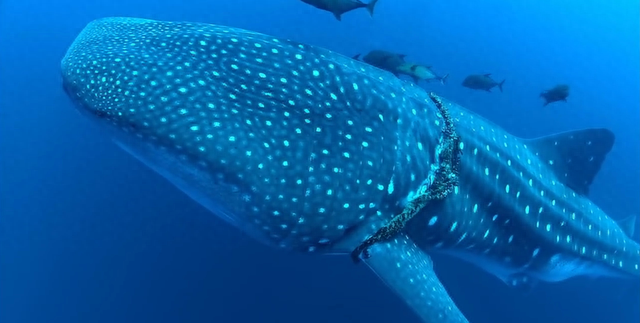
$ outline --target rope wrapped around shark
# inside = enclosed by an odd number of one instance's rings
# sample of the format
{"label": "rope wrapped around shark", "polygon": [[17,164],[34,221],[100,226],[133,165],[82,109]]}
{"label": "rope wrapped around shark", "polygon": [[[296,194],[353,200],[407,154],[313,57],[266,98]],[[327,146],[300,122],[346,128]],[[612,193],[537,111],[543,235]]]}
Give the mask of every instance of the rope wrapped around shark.
{"label": "rope wrapped around shark", "polygon": [[436,106],[442,116],[444,123],[440,140],[437,150],[437,167],[433,173],[433,179],[430,185],[425,189],[421,189],[418,195],[407,204],[402,213],[397,215],[381,228],[373,235],[364,240],[351,254],[352,259],[355,263],[359,263],[361,259],[361,254],[364,259],[371,257],[368,250],[373,244],[390,240],[404,228],[407,222],[411,220],[414,216],[432,200],[439,200],[443,199],[454,190],[458,183],[461,150],[460,139],[455,129],[455,126],[448,110],[444,105],[440,97],[432,92],[429,96]]}

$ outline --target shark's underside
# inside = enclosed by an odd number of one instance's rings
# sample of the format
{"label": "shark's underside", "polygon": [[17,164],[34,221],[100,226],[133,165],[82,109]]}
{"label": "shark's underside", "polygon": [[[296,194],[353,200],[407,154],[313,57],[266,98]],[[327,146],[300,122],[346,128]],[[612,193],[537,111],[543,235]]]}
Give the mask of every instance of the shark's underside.
{"label": "shark's underside", "polygon": [[[421,89],[379,69],[323,49],[236,28],[196,23],[167,22],[130,18],[105,18],[90,23],[75,40],[62,62],[63,86],[81,110],[110,131],[118,144],[216,214],[264,243],[288,250],[323,253],[348,253],[397,214],[430,182],[439,154],[443,118],[429,96]],[[513,285],[535,280],[557,281],[579,275],[638,277],[639,247],[614,222],[585,196],[615,138],[607,129],[589,129],[530,140],[520,139],[452,102],[445,101],[460,134],[462,151],[460,184],[448,198],[428,205],[392,240],[372,246],[367,264],[426,322],[467,322],[436,277],[427,251],[449,253],[475,264]]]}

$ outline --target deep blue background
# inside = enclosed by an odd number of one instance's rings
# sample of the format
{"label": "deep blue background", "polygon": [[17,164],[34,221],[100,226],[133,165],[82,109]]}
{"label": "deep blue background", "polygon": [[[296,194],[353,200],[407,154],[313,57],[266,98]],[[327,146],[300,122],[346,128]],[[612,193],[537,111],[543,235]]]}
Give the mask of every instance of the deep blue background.
{"label": "deep blue background", "polygon": [[[592,198],[615,219],[639,212],[640,185],[639,4],[637,0],[526,1],[490,0],[380,0],[372,20],[363,9],[344,15],[342,22],[297,0],[50,0],[0,0],[0,323],[37,322],[277,322],[418,322],[414,316],[365,266],[353,266],[347,257],[316,257],[283,253],[262,247],[215,217],[121,150],[73,110],[60,87],[59,62],[77,33],[92,19],[107,16],[132,16],[166,20],[200,21],[241,27],[324,47],[349,55],[381,48],[409,54],[408,58],[432,66],[440,73],[452,73],[448,84],[427,86],[494,121],[518,136],[533,137],[582,127],[608,127],[617,134],[617,142],[592,188]],[[541,285],[525,296],[484,273],[456,260],[436,258],[436,269],[455,300],[472,323],[580,322],[585,323],[637,322],[640,316],[638,300],[624,291],[628,282],[605,279],[577,279],[554,285]],[[507,78],[503,93],[474,92],[458,85],[469,73],[492,73],[496,79]],[[539,92],[558,83],[571,84],[570,101],[542,108]]]}

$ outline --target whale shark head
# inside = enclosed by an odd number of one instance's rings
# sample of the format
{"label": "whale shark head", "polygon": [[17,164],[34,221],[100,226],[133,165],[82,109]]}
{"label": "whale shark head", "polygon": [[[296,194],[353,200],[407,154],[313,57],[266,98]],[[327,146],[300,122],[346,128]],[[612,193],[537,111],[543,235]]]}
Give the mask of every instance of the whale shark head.
{"label": "whale shark head", "polygon": [[[194,23],[165,22],[128,18],[105,18],[90,23],[77,38],[62,61],[63,87],[81,110],[109,129],[120,146],[154,169],[207,208],[262,241],[286,248],[312,250],[341,240],[350,230],[393,215],[398,201],[425,178],[420,169],[428,169],[432,157],[429,152],[437,140],[439,118],[433,105],[409,99],[379,80],[385,77],[399,85],[393,76],[332,52],[248,31],[227,27]],[[410,159],[407,155],[422,155],[421,159]],[[411,167],[412,175],[404,174]]]}

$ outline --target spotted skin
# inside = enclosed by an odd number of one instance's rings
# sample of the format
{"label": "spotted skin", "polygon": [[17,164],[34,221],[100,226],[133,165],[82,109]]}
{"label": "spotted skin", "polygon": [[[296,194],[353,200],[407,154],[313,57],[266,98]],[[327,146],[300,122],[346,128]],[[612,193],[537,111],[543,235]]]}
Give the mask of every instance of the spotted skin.
{"label": "spotted skin", "polygon": [[[428,148],[436,144],[439,128],[429,126],[440,122],[428,98],[411,99],[380,81],[391,77],[376,70],[377,78],[363,73],[375,70],[366,65],[324,50],[237,29],[207,25],[119,19],[98,21],[88,26],[63,61],[64,86],[85,110],[128,136],[118,135],[117,139],[123,147],[149,164],[172,168],[172,172],[199,189],[208,191],[214,211],[222,211],[229,220],[253,232],[260,240],[288,249],[307,251],[330,245],[344,236],[347,229],[357,227],[376,217],[381,224],[399,207],[395,204],[410,188],[417,189],[421,182],[420,170],[427,174],[432,158]],[[141,40],[127,34],[133,30],[145,37]]]}
{"label": "spotted skin", "polygon": [[[104,18],[90,23],[76,39],[61,62],[63,87],[80,111],[109,132],[116,143],[215,214],[266,244],[290,251],[347,254],[399,212],[410,199],[427,184],[434,169],[443,119],[425,91],[378,69],[327,50],[240,29],[199,23],[167,22],[130,18]],[[439,208],[435,205],[416,217],[396,239],[373,246],[367,264],[426,322],[459,323],[467,322],[436,277],[427,251],[457,248],[451,241],[462,235],[441,226],[456,221],[479,242],[477,224],[492,223],[504,248],[493,248],[500,256],[525,254],[538,245],[528,241],[548,241],[551,233],[534,230],[522,211],[512,212],[512,227],[490,219],[488,211],[472,212],[468,205],[491,202],[522,208],[496,183],[484,194],[473,188],[491,184],[481,168],[506,170],[505,159],[511,157],[513,168],[531,174],[537,170],[525,165],[525,159],[515,157],[521,150],[502,149],[502,159],[478,158],[472,148],[498,144],[492,135],[509,135],[496,126],[484,132],[477,127],[491,125],[451,103],[451,111],[460,115],[458,128],[465,141],[460,188],[450,198],[461,205],[451,206],[449,198]],[[533,159],[545,176],[535,186],[549,191],[548,171],[535,154],[524,155],[520,157]],[[531,207],[544,201],[528,190],[526,195]],[[512,173],[503,176],[522,188],[526,182]],[[505,235],[521,233],[512,245],[503,242]],[[493,260],[493,253],[481,253],[471,247],[471,254]],[[556,186],[565,190],[568,195],[571,191],[558,180]],[[512,144],[524,144],[521,140],[510,136]],[[557,213],[546,221],[556,221],[562,216]],[[600,240],[590,239],[590,246],[595,248]],[[567,229],[562,233],[580,236]],[[592,221],[600,228],[603,222]]]}
{"label": "spotted skin", "polygon": [[425,218],[412,223],[410,236],[424,249],[453,255],[471,262],[492,273],[510,285],[531,284],[538,280],[554,282],[577,276],[605,276],[639,278],[640,247],[621,228],[596,205],[587,198],[588,188],[614,142],[614,135],[606,129],[589,129],[559,134],[532,140],[523,140],[507,133],[496,125],[449,102],[448,106],[456,120],[462,141],[463,151],[460,186],[443,203],[427,208]]}
{"label": "spotted skin", "polygon": [[[422,90],[404,83],[392,75],[362,63],[326,50],[235,28],[194,23],[165,22],[127,18],[105,18],[90,23],[75,40],[62,61],[63,86],[78,108],[111,133],[118,144],[211,211],[264,243],[287,250],[322,253],[348,253],[400,211],[408,196],[419,189],[431,171],[442,120],[434,104]],[[401,268],[367,262],[425,321],[459,323],[467,322],[446,293],[430,267],[408,265]],[[387,257],[407,257],[403,253],[410,244],[389,242]],[[416,252],[406,263],[431,264],[428,254]],[[410,284],[410,279],[421,279],[422,285]]]}

